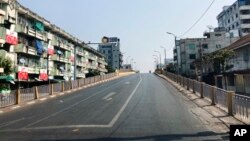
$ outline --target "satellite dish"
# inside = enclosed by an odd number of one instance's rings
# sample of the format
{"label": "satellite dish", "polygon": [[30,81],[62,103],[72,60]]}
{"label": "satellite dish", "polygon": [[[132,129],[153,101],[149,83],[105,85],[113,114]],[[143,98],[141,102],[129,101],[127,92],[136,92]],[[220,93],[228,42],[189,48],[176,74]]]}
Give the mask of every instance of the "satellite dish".
{"label": "satellite dish", "polygon": [[214,27],[211,25],[207,25],[207,28],[209,29],[209,33],[210,32],[214,30]]}
{"label": "satellite dish", "polygon": [[24,64],[26,62],[24,58],[22,58],[18,61],[20,61],[20,63]]}

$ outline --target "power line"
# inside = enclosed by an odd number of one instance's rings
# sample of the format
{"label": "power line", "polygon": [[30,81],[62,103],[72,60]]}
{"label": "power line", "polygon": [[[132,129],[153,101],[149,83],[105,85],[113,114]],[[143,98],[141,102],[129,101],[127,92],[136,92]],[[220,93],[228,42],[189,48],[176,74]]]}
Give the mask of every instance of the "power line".
{"label": "power line", "polygon": [[183,37],[185,35],[194,28],[197,23],[202,19],[211,7],[215,1],[216,0],[213,0],[209,6],[208,7],[198,19],[186,32],[183,32],[185,33],[180,36]]}

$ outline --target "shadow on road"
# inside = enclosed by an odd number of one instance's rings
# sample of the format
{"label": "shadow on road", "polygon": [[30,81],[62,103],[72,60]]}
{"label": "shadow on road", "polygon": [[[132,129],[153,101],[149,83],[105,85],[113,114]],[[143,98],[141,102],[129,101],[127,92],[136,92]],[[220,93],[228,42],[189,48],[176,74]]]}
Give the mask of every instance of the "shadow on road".
{"label": "shadow on road", "polygon": [[[223,133],[205,132],[200,132],[196,134],[180,134],[162,135],[145,136],[137,137],[103,137],[99,138],[83,139],[53,139],[53,140],[54,141],[126,141],[124,140],[129,141],[144,140],[163,141],[194,141],[192,140],[198,141],[196,140],[205,141],[227,141],[229,140],[229,136],[228,133]],[[41,141],[52,141],[52,140],[40,140]]]}

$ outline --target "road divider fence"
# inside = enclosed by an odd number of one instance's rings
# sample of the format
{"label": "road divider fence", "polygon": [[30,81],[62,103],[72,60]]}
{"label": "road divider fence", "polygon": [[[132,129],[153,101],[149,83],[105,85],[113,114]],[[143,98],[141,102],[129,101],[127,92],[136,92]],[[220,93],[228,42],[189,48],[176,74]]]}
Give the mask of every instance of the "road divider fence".
{"label": "road divider fence", "polygon": [[248,124],[250,123],[250,97],[238,94],[237,94],[233,91],[227,91],[223,89],[213,86],[188,78],[168,72],[167,71],[164,75],[184,88],[188,90],[191,90],[191,92],[197,95],[201,98],[205,98],[212,103],[211,104],[211,105],[215,105],[221,109],[228,113],[228,115],[234,116],[238,119]]}
{"label": "road divider fence", "polygon": [[59,93],[63,93],[64,92],[69,91],[80,88],[84,86],[107,80],[116,76],[118,76],[118,73],[114,72],[116,73],[111,73],[103,75],[96,76],[80,79],[75,80],[65,81],[58,83],[53,83],[45,85],[36,86],[29,88],[13,90],[8,94],[2,95],[0,95],[0,108],[3,108],[14,105],[33,100],[43,97]]}

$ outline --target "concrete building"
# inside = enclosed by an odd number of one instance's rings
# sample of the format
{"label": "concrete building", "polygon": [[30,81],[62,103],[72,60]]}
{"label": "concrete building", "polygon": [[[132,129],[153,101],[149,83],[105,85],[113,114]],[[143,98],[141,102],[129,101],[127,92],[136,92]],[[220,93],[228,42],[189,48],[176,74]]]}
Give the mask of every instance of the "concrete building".
{"label": "concrete building", "polygon": [[229,68],[231,69],[226,70],[226,77],[225,75],[226,85],[223,76],[220,74],[215,76],[215,85],[218,87],[229,90],[234,91],[239,94],[241,94],[250,95],[250,49],[249,51],[250,45],[250,34],[243,37],[229,46],[225,47],[225,49],[232,50],[236,53],[235,54],[227,63],[227,66],[233,66]]}
{"label": "concrete building", "polygon": [[[177,40],[177,49],[174,50],[175,54],[174,61],[176,65],[178,61],[179,74],[183,74],[182,75],[194,77],[196,73],[200,74],[202,74],[201,73],[200,69],[195,72],[195,67],[193,63],[196,60],[201,58],[202,56],[220,49],[226,47],[237,40],[238,38],[239,37],[233,38],[230,36],[228,36],[227,32],[224,31],[220,29],[215,29],[215,31],[213,32],[204,32],[204,38],[190,38]],[[203,72],[205,72],[206,67],[202,67]]]}
{"label": "concrete building", "polygon": [[14,0],[1,0],[0,3],[0,46],[1,44],[0,53],[2,55],[9,56],[14,63],[13,65],[15,72],[12,74],[16,81],[23,82],[32,82],[54,80],[66,80],[80,78],[84,78],[89,73],[94,70],[102,74],[107,72],[105,67],[107,64],[104,59],[103,55],[84,43],[84,42],[75,37],[28,9],[23,6]]}
{"label": "concrete building", "polygon": [[249,33],[250,33],[250,1],[248,0],[238,0],[230,6],[225,6],[223,7],[223,11],[217,16],[218,24],[219,27],[224,27],[227,31],[228,32],[234,33],[234,36],[241,35],[239,36],[243,36]]}
{"label": "concrete building", "polygon": [[106,60],[109,66],[111,66],[114,70],[118,70],[122,68],[122,54],[120,50],[120,39],[116,37],[103,37],[102,39],[102,43],[100,44],[98,44],[98,51],[103,54],[104,54]]}

